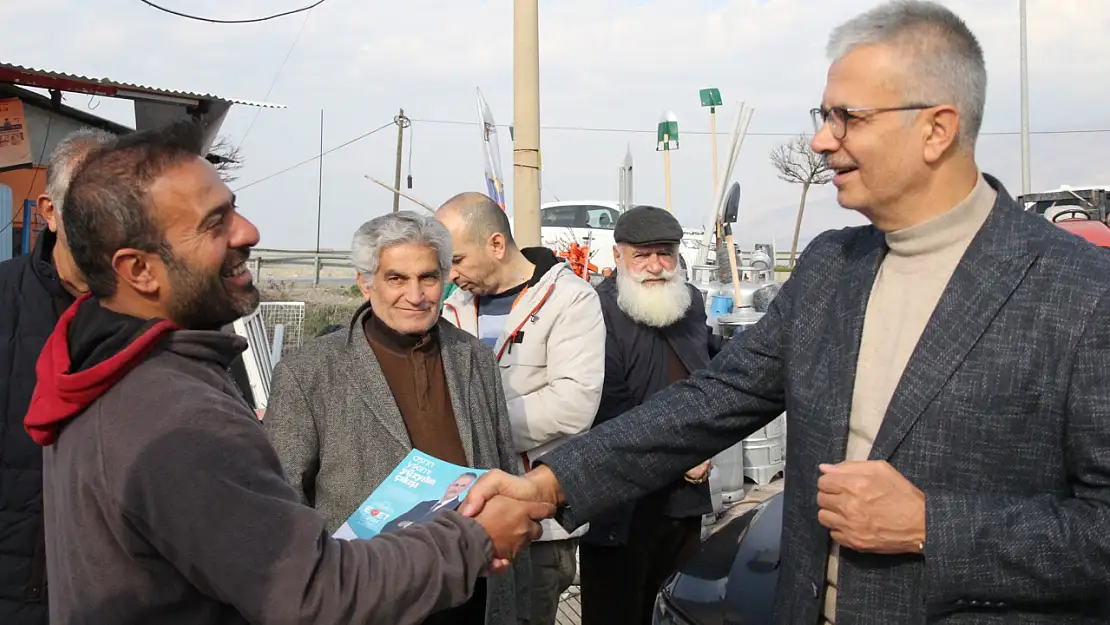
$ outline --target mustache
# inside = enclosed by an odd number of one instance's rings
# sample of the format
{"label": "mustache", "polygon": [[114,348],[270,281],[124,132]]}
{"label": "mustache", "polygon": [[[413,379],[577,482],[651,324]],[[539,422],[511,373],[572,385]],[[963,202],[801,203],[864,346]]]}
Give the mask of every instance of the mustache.
{"label": "mustache", "polygon": [[838,170],[854,168],[858,168],[858,164],[850,160],[839,161],[841,160],[832,160],[826,156],[825,161],[825,165],[831,169]]}
{"label": "mustache", "polygon": [[223,267],[225,270],[230,269],[242,263],[245,263],[250,257],[251,252],[249,248],[237,248],[232,250],[225,260]]}

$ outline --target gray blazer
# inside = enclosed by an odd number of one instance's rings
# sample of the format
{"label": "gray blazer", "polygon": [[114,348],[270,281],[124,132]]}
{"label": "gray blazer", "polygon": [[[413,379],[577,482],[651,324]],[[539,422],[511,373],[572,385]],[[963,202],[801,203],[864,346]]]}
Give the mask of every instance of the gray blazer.
{"label": "gray blazer", "polygon": [[[347,332],[336,332],[317,338],[283,359],[274,369],[272,388],[264,420],[265,427],[280,458],[288,480],[306,502],[325,515],[329,530],[334,532],[412,449],[405,425],[377,359],[361,331],[365,311]],[[507,408],[494,353],[476,338],[440,319],[441,352],[449,393],[468,463],[474,468],[496,468],[518,475],[524,471],[521,460],[513,452]],[[487,625],[515,625],[529,614],[529,559],[527,549],[507,574],[488,579]]]}
{"label": "gray blazer", "polygon": [[[869,459],[886,460],[926,493],[926,555],[885,556],[841,549],[836,625],[950,623],[1097,623],[1110,578],[1110,254],[1021,209],[993,177],[987,179],[999,192],[998,201],[953,274],[894,394]],[[784,517],[775,624],[817,623],[823,592],[830,533],[817,522],[818,464],[843,462],[855,369],[868,295],[886,249],[884,234],[869,226],[824,233],[812,242],[763,320],[734,340],[702,371],[660,393],[639,408],[600,426],[541,459],[557,473],[570,505],[561,514],[567,528],[614,504],[637,497],[677,478],[684,470],[738,442],[786,410],[789,416]]]}

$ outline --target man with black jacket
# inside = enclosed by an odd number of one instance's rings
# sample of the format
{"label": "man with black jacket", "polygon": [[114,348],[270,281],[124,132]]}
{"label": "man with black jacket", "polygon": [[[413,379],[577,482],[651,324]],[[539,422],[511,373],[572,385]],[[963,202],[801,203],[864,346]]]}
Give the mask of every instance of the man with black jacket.
{"label": "man with black jacket", "polygon": [[[604,391],[594,425],[608,421],[643,403],[656,392],[706,366],[712,355],[703,299],[697,289],[687,283],[678,265],[678,248],[684,231],[671,213],[657,207],[639,206],[621,215],[614,229],[616,272],[597,287],[606,328]],[[702,516],[712,510],[708,484],[710,464],[706,461],[672,484],[645,497],[590,519],[590,531],[581,539],[580,554],[583,625],[651,625],[652,608],[658,589],[687,553],[699,543]]]}
{"label": "man with black jacket", "polygon": [[93,149],[114,138],[112,134],[92,129],[82,129],[67,136],[56,146],[48,164],[44,194],[38,198],[38,209],[49,225],[39,237],[32,253],[0,263],[0,346],[0,379],[8,381],[0,389],[0,408],[3,412],[0,430],[0,481],[3,494],[0,501],[0,609],[5,625],[41,625],[48,622],[46,596],[45,555],[42,504],[42,450],[24,431],[23,423],[36,381],[35,364],[46,340],[60,315],[86,287],[70,256],[62,223],[63,200],[76,165]]}

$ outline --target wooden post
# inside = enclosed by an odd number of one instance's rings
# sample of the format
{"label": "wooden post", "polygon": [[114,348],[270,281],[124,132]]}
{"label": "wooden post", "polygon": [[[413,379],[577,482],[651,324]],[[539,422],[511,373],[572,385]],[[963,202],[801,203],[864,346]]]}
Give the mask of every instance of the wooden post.
{"label": "wooden post", "polygon": [[[671,194],[671,173],[670,150],[664,150],[665,180],[665,207],[667,211],[672,211]],[[669,145],[669,135],[664,135],[664,144]]]}
{"label": "wooden post", "polygon": [[[394,189],[400,189],[401,185],[404,131],[406,118],[402,107],[396,121],[398,127],[396,160]],[[393,212],[395,213],[399,211],[400,194],[395,192],[393,202]]]}
{"label": "wooden post", "polygon": [[512,210],[514,218],[514,237],[519,247],[532,247],[540,245],[541,239],[540,208],[540,181],[541,169],[540,146],[540,109],[538,0],[514,0],[514,54],[513,58],[514,98],[513,164],[514,198]]}
{"label": "wooden post", "polygon": [[718,159],[717,140],[715,124],[715,107],[710,107],[710,121],[711,139],[712,155],[713,177],[713,187],[715,193],[718,185]]}
{"label": "wooden post", "polygon": [[734,312],[741,307],[740,296],[740,283],[738,265],[738,261],[739,255],[737,251],[730,224],[725,226],[727,234],[726,241],[728,255],[730,263],[732,280],[734,292],[733,297],[733,310]]}
{"label": "wooden post", "polygon": [[323,156],[324,110],[321,108],[320,117],[320,144],[318,170],[318,203],[317,216],[316,249],[314,267],[313,285],[318,287],[320,280],[321,267],[320,262],[320,244],[322,213],[322,185],[323,163]]}

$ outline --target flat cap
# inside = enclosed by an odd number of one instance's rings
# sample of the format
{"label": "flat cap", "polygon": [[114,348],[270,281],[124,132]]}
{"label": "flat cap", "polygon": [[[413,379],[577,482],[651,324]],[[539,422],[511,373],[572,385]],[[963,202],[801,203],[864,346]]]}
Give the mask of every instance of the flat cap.
{"label": "flat cap", "polygon": [[637,206],[623,213],[616,222],[614,232],[614,242],[619,244],[642,245],[665,243],[679,243],[684,235],[681,225],[671,213],[664,209],[652,206]]}

